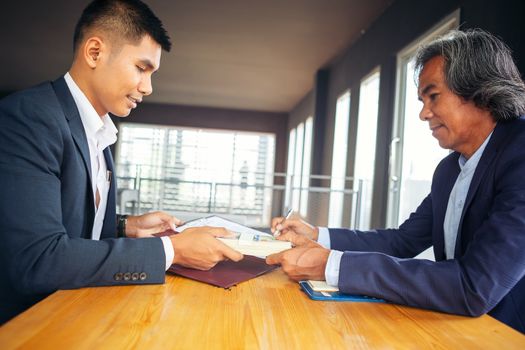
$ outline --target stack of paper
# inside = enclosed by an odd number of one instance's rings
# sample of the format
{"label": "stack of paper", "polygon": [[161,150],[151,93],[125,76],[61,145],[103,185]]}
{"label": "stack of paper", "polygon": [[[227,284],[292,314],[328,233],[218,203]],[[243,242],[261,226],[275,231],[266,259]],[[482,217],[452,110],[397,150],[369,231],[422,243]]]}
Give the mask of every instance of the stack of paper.
{"label": "stack of paper", "polygon": [[328,285],[326,281],[307,280],[307,282],[314,291],[321,292],[337,292],[339,291],[338,287],[334,286]]}
{"label": "stack of paper", "polygon": [[290,242],[277,240],[270,234],[250,228],[245,226],[217,216],[210,216],[190,221],[181,226],[177,227],[177,231],[182,232],[185,228],[206,226],[217,227],[223,227],[236,234],[236,236],[231,238],[217,238],[229,246],[245,255],[251,255],[259,257],[264,257],[288,249],[292,247]]}
{"label": "stack of paper", "polygon": [[291,243],[286,241],[280,241],[273,238],[269,239],[266,235],[243,233],[237,238],[218,238],[224,243],[236,250],[246,255],[251,255],[259,257],[264,257],[291,248]]}

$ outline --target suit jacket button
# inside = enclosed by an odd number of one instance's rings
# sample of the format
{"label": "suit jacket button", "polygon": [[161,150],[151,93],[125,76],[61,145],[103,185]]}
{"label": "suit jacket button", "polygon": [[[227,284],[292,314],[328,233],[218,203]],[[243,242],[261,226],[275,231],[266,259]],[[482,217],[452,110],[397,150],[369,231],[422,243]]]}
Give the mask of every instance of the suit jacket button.
{"label": "suit jacket button", "polygon": [[131,279],[134,281],[138,280],[139,276],[139,273],[135,272],[133,274],[132,272]]}
{"label": "suit jacket button", "polygon": [[125,281],[129,281],[131,278],[131,274],[130,272],[126,272],[124,275],[124,279]]}
{"label": "suit jacket button", "polygon": [[141,272],[139,276],[140,280],[144,281],[145,279],[146,281],[147,275],[145,272]]}
{"label": "suit jacket button", "polygon": [[116,273],[114,276],[114,280],[117,281],[121,281],[123,277],[123,274],[120,272]]}

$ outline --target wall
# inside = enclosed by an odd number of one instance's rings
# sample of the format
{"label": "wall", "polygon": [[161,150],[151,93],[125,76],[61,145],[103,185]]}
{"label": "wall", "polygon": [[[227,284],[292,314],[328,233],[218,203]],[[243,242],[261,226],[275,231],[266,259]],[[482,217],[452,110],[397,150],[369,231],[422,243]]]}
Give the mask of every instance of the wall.
{"label": "wall", "polygon": [[294,110],[290,112],[288,119],[288,130],[296,127],[300,123],[305,121],[309,116],[313,116],[314,105],[314,92],[312,89],[294,108]]}
{"label": "wall", "polygon": [[[444,0],[438,1],[396,0],[352,46],[345,50],[327,66],[320,69],[328,77],[326,82],[319,83],[317,79],[314,88],[315,94],[309,93],[290,113],[295,123],[300,123],[298,115],[314,115],[316,119],[313,125],[319,125],[319,119],[323,121],[324,132],[315,136],[313,148],[312,173],[329,175],[331,170],[333,135],[336,102],[338,97],[349,88],[351,89],[351,105],[349,129],[349,152],[347,168],[347,176],[352,176],[356,133],[356,126],[358,106],[358,92],[360,80],[377,66],[381,68],[380,99],[376,153],[376,169],[374,183],[372,226],[380,227],[385,225],[388,193],[388,174],[389,146],[392,133],[395,97],[396,54],[456,9],[460,8],[460,22],[463,28],[479,27],[498,35],[511,47],[521,72],[525,72],[525,42],[520,35],[525,9],[525,2],[518,0],[486,1],[468,0]],[[311,216],[310,220],[319,224],[326,224],[326,218]],[[311,106],[309,111],[304,111],[304,106]],[[325,100],[319,100],[319,96],[324,96]]]}

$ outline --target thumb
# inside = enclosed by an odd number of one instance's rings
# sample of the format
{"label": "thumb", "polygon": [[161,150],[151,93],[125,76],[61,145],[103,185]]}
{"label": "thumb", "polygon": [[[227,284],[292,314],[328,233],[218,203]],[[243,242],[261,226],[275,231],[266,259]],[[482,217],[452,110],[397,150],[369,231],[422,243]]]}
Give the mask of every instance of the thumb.
{"label": "thumb", "polygon": [[177,226],[179,226],[183,224],[183,221],[173,216],[171,216],[170,223],[170,228],[171,226],[174,230]]}
{"label": "thumb", "polygon": [[163,224],[169,226],[169,228],[175,231],[175,230],[177,226],[182,224],[181,220],[167,213],[163,212],[158,212],[158,217]]}
{"label": "thumb", "polygon": [[224,246],[222,250],[223,255],[227,258],[233,261],[237,262],[243,259],[243,254],[239,252],[224,244],[223,243]]}
{"label": "thumb", "polygon": [[297,219],[287,219],[277,225],[276,224],[276,229],[280,230],[280,233],[283,234],[289,232],[291,232],[296,233],[301,231],[301,221]]}
{"label": "thumb", "polygon": [[282,251],[281,253],[277,253],[269,255],[266,258],[266,263],[269,265],[276,265],[281,263],[282,257]]}
{"label": "thumb", "polygon": [[290,235],[286,238],[292,243],[293,246],[301,246],[306,245],[313,241],[303,235],[297,234],[292,234],[294,235]]}

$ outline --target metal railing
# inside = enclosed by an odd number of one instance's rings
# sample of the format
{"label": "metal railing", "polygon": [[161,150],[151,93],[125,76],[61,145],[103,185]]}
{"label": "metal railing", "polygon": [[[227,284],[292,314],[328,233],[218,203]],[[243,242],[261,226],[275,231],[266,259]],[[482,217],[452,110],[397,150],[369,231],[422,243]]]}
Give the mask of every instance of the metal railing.
{"label": "metal railing", "polygon": [[243,223],[253,226],[268,226],[271,218],[280,215],[288,206],[299,212],[299,208],[293,208],[293,203],[301,203],[302,197],[308,195],[306,211],[299,214],[314,225],[327,225],[330,195],[339,192],[342,196],[344,214],[341,226],[358,227],[361,216],[363,180],[356,180],[356,186],[353,185],[354,178],[345,177],[345,188],[341,190],[330,189],[331,177],[326,175],[309,175],[308,182],[312,186],[294,186],[294,176],[283,173],[258,173],[252,178],[265,179],[265,183],[198,181],[192,181],[176,176],[144,176],[146,172],[138,166],[132,171],[126,171],[126,176],[117,176],[119,190],[118,201],[118,209],[120,213],[139,214],[154,210],[164,210],[175,214],[184,219],[212,214],[239,217]]}

